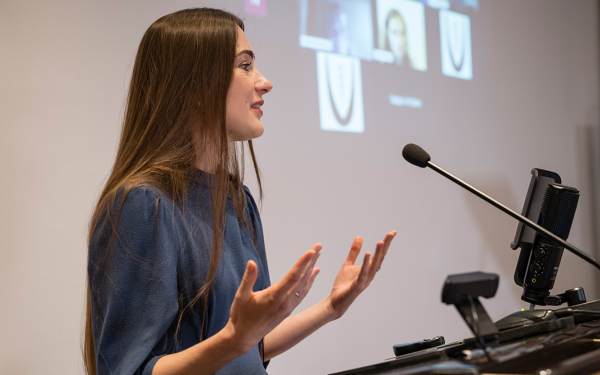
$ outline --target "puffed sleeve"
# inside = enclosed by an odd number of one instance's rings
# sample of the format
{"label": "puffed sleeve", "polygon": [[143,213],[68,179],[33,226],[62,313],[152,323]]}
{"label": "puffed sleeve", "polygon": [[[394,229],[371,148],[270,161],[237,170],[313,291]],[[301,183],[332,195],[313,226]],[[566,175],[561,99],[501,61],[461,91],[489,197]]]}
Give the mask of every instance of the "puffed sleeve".
{"label": "puffed sleeve", "polygon": [[[178,309],[177,273],[179,248],[172,203],[157,191],[144,187],[136,187],[126,196],[118,222],[117,233],[112,254],[108,248],[114,225],[105,217],[100,220],[91,237],[88,268],[92,301],[93,335],[98,375],[113,374],[151,374],[154,364],[163,355],[164,337],[169,327],[177,317]],[[118,198],[115,207],[120,206]]]}

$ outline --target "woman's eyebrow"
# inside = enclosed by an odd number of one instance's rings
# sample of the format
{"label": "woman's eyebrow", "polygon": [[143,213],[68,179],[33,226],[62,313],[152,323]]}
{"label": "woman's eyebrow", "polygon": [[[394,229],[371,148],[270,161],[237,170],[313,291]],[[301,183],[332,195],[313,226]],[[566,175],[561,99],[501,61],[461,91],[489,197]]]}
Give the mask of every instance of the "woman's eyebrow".
{"label": "woman's eyebrow", "polygon": [[255,57],[255,56],[252,50],[242,50],[235,56],[237,57],[243,54],[246,54],[249,55],[254,61]]}

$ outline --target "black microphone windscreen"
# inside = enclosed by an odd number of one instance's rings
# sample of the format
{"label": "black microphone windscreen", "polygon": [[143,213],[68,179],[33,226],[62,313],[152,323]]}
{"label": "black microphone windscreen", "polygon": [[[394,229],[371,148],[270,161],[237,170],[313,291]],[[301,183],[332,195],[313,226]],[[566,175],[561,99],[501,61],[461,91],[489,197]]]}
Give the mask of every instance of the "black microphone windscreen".
{"label": "black microphone windscreen", "polygon": [[406,161],[421,168],[425,168],[430,160],[430,155],[418,145],[409,143],[403,149],[402,154]]}
{"label": "black microphone windscreen", "polygon": [[574,217],[580,195],[578,189],[556,183],[550,183],[546,189],[542,203],[538,223],[564,240],[568,238]]}

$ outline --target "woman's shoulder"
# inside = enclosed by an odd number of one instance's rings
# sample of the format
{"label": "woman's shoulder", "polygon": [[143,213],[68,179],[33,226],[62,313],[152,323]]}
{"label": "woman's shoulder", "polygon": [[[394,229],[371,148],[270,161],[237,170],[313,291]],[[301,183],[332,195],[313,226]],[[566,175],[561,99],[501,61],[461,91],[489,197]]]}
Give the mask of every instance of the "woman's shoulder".
{"label": "woman's shoulder", "polygon": [[257,206],[256,202],[250,190],[246,185],[242,185],[243,187],[248,204],[256,208]]}
{"label": "woman's shoulder", "polygon": [[249,188],[245,185],[243,185],[243,189],[245,193],[246,201],[246,208],[249,212],[252,217],[256,216],[256,217],[260,218],[260,210]]}
{"label": "woman's shoulder", "polygon": [[118,189],[115,197],[114,208],[115,208],[122,212],[136,212],[141,213],[152,210],[156,213],[170,207],[173,207],[173,203],[171,197],[165,192],[157,187],[146,183],[145,183],[134,186],[123,186]]}
{"label": "woman's shoulder", "polygon": [[103,212],[98,215],[97,220],[96,231],[105,232],[111,232],[114,228],[118,227],[120,232],[122,230],[138,232],[152,224],[173,222],[174,212],[175,208],[170,197],[164,191],[150,184],[141,184],[134,186],[130,186],[124,185],[118,188],[112,199],[108,201]]}
{"label": "woman's shoulder", "polygon": [[260,210],[254,198],[251,193],[249,188],[245,185],[243,185],[243,189],[245,193],[246,199],[246,213],[247,217],[255,228],[255,230],[262,233],[262,227],[260,215]]}
{"label": "woman's shoulder", "polygon": [[116,195],[118,202],[125,197],[125,203],[140,203],[161,200],[165,199],[170,201],[169,195],[165,192],[159,188],[155,186],[148,183],[143,183],[135,185],[124,185],[119,188]]}
{"label": "woman's shoulder", "polygon": [[91,255],[113,246],[118,254],[135,254],[136,258],[150,259],[157,256],[148,253],[159,251],[162,243],[171,244],[175,243],[179,237],[177,230],[177,220],[171,200],[164,192],[154,186],[144,184],[139,186],[129,187],[122,187],[118,189],[113,202],[99,218],[95,226],[89,243]]}
{"label": "woman's shoulder", "polygon": [[141,184],[127,189],[123,188],[117,193],[114,206],[119,221],[123,221],[124,226],[133,227],[140,225],[148,225],[157,226],[163,230],[168,230],[175,222],[177,207],[169,195],[155,186],[148,184]]}

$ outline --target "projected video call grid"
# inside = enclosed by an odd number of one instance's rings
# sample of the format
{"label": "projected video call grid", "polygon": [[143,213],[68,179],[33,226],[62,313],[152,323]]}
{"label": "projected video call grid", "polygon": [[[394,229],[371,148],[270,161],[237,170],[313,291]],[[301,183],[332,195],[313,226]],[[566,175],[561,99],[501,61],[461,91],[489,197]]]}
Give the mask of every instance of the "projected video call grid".
{"label": "projected video call grid", "polygon": [[[471,37],[471,16],[476,15],[479,8],[478,0],[299,0],[300,25],[299,46],[316,51],[320,126],[322,130],[361,133],[365,131],[363,92],[363,75],[376,68],[391,79],[400,78],[407,85],[399,85],[381,81],[378,89],[388,91],[386,96],[390,106],[414,111],[422,109],[430,102],[431,92],[427,88],[431,83],[431,77],[425,76],[439,73],[452,79],[473,80],[473,65]],[[441,66],[441,72],[429,72],[431,64],[427,55],[428,45],[438,41],[427,34],[427,30],[439,28],[439,61],[435,66]],[[438,25],[427,25],[426,9],[437,13]]]}

